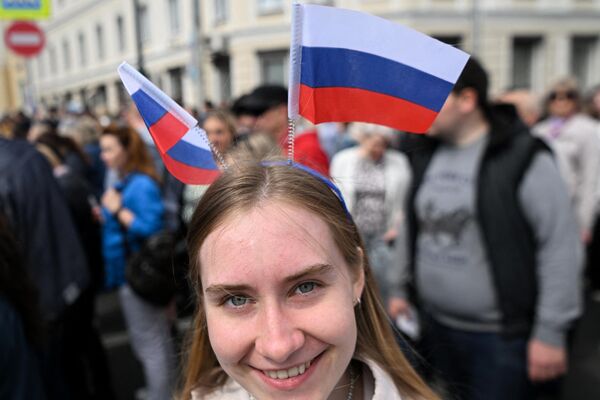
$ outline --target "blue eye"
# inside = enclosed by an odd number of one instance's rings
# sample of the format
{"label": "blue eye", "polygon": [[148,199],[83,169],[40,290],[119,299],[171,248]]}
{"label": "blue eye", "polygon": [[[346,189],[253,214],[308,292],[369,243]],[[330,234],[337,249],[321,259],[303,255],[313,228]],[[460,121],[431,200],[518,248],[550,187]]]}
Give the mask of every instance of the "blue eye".
{"label": "blue eye", "polygon": [[238,308],[243,306],[248,302],[248,298],[243,296],[232,296],[227,299],[226,298],[225,304]]}
{"label": "blue eye", "polygon": [[302,294],[306,294],[313,291],[316,287],[316,283],[314,282],[305,282],[299,285],[298,284],[297,290]]}

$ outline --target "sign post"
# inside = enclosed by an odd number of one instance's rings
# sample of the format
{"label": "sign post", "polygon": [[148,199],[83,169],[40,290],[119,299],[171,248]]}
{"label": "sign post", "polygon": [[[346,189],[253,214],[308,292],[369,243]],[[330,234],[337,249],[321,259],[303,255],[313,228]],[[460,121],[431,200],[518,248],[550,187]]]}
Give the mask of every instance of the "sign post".
{"label": "sign post", "polygon": [[0,0],[0,19],[7,20],[38,20],[49,19],[51,12],[51,0]]}
{"label": "sign post", "polygon": [[18,21],[11,24],[5,31],[4,38],[6,46],[15,53],[24,57],[32,57],[37,55],[43,49],[45,42],[45,36],[42,30],[34,23],[22,21]]}

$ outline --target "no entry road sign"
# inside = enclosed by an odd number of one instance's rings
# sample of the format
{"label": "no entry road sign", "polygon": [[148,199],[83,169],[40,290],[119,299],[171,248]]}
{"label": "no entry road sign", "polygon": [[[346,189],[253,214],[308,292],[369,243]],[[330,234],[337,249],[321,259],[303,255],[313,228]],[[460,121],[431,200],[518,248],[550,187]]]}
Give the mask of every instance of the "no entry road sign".
{"label": "no entry road sign", "polygon": [[5,43],[7,47],[17,54],[26,57],[32,57],[38,54],[43,49],[45,42],[45,36],[42,30],[35,24],[30,22],[19,21],[11,24],[6,30],[4,36]]}

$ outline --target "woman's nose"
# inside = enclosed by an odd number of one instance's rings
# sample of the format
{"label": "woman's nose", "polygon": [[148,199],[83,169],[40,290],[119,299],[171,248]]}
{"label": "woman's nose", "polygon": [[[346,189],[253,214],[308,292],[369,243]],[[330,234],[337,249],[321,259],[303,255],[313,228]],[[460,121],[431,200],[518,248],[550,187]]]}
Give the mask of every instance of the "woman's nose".
{"label": "woman's nose", "polygon": [[261,311],[261,317],[258,322],[259,330],[255,344],[256,351],[264,357],[275,363],[283,363],[287,360],[298,350],[304,345],[305,339],[303,331],[295,322],[293,316],[277,304],[272,306],[265,306]]}

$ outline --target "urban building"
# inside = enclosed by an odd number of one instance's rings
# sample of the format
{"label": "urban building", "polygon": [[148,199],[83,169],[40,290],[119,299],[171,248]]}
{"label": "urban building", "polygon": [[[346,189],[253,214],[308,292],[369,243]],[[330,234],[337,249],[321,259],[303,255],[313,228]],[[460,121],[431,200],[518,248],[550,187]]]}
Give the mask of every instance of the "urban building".
{"label": "urban building", "polygon": [[[53,18],[43,23],[47,38],[46,48],[29,66],[35,99],[45,104],[64,104],[70,101],[84,102],[98,110],[117,112],[127,99],[116,73],[117,66],[123,59],[138,67],[140,47],[145,73],[171,96],[189,107],[199,107],[205,99],[220,104],[247,92],[260,83],[286,83],[290,29],[291,0],[54,0]],[[477,55],[491,72],[493,93],[512,87],[530,88],[540,94],[556,79],[569,75],[575,76],[584,88],[600,82],[600,0],[312,0],[304,3],[323,4],[369,12],[411,27]]]}
{"label": "urban building", "polygon": [[[16,111],[22,108],[27,101],[32,101],[31,93],[28,91],[26,65],[22,58],[14,54],[4,46],[0,46],[0,112]],[[0,27],[4,32],[8,25],[6,22],[1,22]]]}

